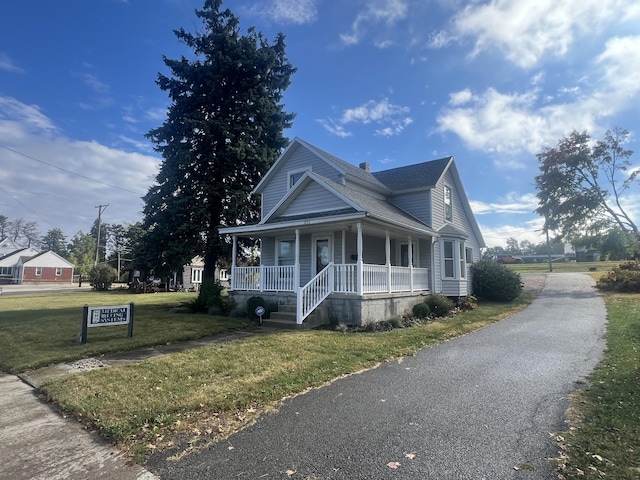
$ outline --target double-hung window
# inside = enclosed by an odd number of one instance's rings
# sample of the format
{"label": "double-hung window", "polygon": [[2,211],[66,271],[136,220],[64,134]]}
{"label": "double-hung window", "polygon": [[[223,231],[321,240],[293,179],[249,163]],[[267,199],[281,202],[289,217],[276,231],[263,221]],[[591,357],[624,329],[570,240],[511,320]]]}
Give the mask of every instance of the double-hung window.
{"label": "double-hung window", "polygon": [[278,241],[277,246],[277,257],[278,265],[283,266],[290,265],[294,265],[295,261],[295,239],[284,239]]}
{"label": "double-hung window", "polygon": [[463,240],[446,239],[442,241],[442,260],[443,270],[442,277],[445,279],[466,279],[467,275],[467,264],[471,262],[472,256],[472,252],[470,248],[466,248]]}

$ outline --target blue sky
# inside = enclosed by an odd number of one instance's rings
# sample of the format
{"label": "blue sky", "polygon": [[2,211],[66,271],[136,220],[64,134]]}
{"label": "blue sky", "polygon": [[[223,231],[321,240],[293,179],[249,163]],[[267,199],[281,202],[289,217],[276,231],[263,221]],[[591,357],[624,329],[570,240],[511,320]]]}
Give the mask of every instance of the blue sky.
{"label": "blue sky", "polygon": [[[618,125],[632,132],[629,148],[640,151],[640,4],[635,0],[503,0],[462,2],[454,0],[230,0],[223,3],[239,17],[242,29],[254,26],[272,40],[279,31],[286,35],[287,55],[298,70],[285,94],[286,111],[297,113],[293,128],[284,133],[290,138],[297,136],[354,164],[367,160],[375,171],[453,155],[488,246],[503,245],[508,237],[540,243],[540,219],[531,212],[536,208],[534,177],[538,172],[536,154],[574,129],[587,130],[596,138]],[[203,0],[24,0],[4,4],[0,32],[0,214],[38,223],[42,234],[57,226],[70,237],[80,230],[88,232],[98,213],[97,205],[109,204],[102,217],[108,223],[140,221],[141,197],[152,182],[160,159],[143,135],[163,122],[169,99],[155,84],[157,72],[168,73],[161,59],[192,55],[176,38],[172,30],[182,27],[194,33],[200,24],[193,11],[203,6]],[[640,222],[640,186],[624,202]],[[640,152],[633,157],[640,166]]]}

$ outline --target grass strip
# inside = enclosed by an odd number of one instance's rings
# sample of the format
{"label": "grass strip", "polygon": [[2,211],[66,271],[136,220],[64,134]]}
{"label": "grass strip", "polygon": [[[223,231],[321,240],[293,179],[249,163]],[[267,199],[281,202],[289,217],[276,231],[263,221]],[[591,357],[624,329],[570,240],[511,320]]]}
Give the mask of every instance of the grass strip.
{"label": "grass strip", "polygon": [[383,361],[416,353],[420,349],[469,332],[497,321],[529,304],[534,296],[525,292],[516,302],[508,304],[484,303],[477,309],[440,321],[409,328],[377,333],[352,334],[326,330],[310,331],[279,332],[197,349],[124,366],[98,370],[52,382],[43,386],[43,391],[66,411],[93,424],[106,437],[122,444],[128,443],[139,450],[155,447],[154,441],[167,440],[177,433],[192,432],[202,438],[215,439],[230,430],[223,424],[233,416],[241,422],[257,409],[271,407],[281,399],[321,385],[344,375],[370,368]]}
{"label": "grass strip", "polygon": [[562,474],[566,480],[579,479],[583,480],[609,478],[619,480],[640,479],[640,294],[613,294],[604,296],[608,314],[607,349],[601,363],[588,378],[589,387],[574,394],[571,399],[571,430],[563,435],[565,442],[562,463]]}
{"label": "grass strip", "polygon": [[[116,291],[64,294],[17,295],[0,297],[0,369],[14,374],[55,363],[65,362],[102,354],[194,339],[245,327],[248,323],[243,320],[199,314],[169,312],[170,307],[180,306],[196,297],[193,293],[162,293],[139,295]],[[77,338],[81,329],[83,305],[100,306],[127,304],[134,301],[135,307],[134,333],[132,338],[127,338],[127,326],[108,326],[89,329],[87,343],[78,345]]]}

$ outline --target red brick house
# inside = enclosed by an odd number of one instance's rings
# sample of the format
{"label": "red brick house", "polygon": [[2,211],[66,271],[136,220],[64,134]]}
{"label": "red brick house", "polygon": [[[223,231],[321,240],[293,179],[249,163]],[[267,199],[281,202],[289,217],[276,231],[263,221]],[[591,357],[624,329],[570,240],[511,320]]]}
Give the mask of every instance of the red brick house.
{"label": "red brick house", "polygon": [[14,270],[13,283],[21,284],[28,283],[71,283],[73,279],[74,265],[62,257],[52,251],[48,251],[34,256],[21,256],[15,266]]}

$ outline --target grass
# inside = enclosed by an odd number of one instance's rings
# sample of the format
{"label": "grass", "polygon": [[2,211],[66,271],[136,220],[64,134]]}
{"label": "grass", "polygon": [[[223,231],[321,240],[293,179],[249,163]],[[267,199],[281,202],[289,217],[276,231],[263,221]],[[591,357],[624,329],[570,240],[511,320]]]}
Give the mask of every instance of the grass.
{"label": "grass", "polygon": [[[619,265],[621,261],[600,261],[596,262],[552,262],[553,273],[570,272],[588,272],[593,271],[594,267],[598,271],[606,272],[615,266]],[[549,267],[548,263],[528,263],[526,264],[511,264],[507,267],[519,273],[525,274],[528,273],[549,273]]]}
{"label": "grass", "polygon": [[607,348],[603,361],[589,377],[589,387],[573,395],[571,401],[572,430],[562,435],[565,439],[562,474],[566,480],[611,478],[617,480],[640,479],[640,294],[607,294],[605,298],[608,315]]}
{"label": "grass", "polygon": [[124,366],[97,370],[52,382],[43,386],[45,393],[66,411],[86,420],[97,428],[107,437],[142,454],[158,446],[170,446],[178,434],[193,435],[196,443],[216,440],[250,421],[264,410],[273,408],[279,400],[333,380],[338,377],[372,367],[383,361],[416,353],[419,349],[471,331],[499,320],[531,303],[532,294],[525,294],[512,304],[484,303],[479,308],[448,319],[411,328],[393,330],[388,332],[351,334],[328,330],[279,332],[188,351]]}
{"label": "grass", "polygon": [[[101,354],[193,339],[244,327],[246,323],[236,319],[197,314],[168,312],[169,307],[178,306],[195,298],[195,294],[183,293],[162,293],[139,295],[116,291],[104,292],[4,296],[0,299],[0,368],[13,374],[54,363],[69,361]],[[135,305],[135,316],[133,337],[127,338],[127,325],[92,328],[88,330],[87,344],[77,344],[77,337],[81,330],[83,304],[98,306],[127,304],[133,301]]]}

